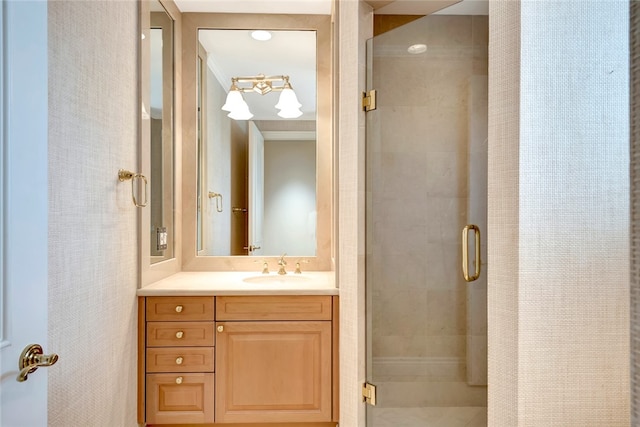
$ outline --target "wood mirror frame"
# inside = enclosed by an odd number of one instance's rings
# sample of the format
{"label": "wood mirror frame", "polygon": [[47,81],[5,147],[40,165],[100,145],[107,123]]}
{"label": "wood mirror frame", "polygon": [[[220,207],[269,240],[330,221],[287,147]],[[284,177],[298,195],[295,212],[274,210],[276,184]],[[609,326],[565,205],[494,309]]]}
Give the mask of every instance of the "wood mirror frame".
{"label": "wood mirror frame", "polygon": [[316,30],[317,48],[317,113],[316,120],[317,142],[316,161],[317,247],[315,256],[295,257],[290,259],[301,258],[308,262],[303,265],[303,269],[315,271],[332,270],[333,220],[333,124],[332,101],[333,96],[332,73],[331,17],[327,15],[281,15],[194,13],[182,13],[182,70],[184,75],[182,97],[182,208],[182,271],[260,271],[262,264],[255,261],[268,260],[273,271],[277,257],[225,256],[198,256],[196,243],[197,231],[197,198],[196,191],[197,173],[196,169],[197,155],[197,75],[198,29],[254,29],[277,30]]}

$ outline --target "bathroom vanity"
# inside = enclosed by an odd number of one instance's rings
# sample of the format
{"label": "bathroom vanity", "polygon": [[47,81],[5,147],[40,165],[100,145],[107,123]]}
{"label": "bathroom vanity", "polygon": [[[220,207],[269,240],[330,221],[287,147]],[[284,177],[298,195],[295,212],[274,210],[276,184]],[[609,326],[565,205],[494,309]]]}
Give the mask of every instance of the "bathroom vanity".
{"label": "bathroom vanity", "polygon": [[[333,170],[332,26],[330,15],[181,13],[172,0],[141,1],[141,163],[140,178],[149,177],[149,207],[140,211],[140,288],[138,292],[138,422],[143,425],[207,425],[315,427],[336,427],[338,417],[338,292],[335,281]],[[307,79],[313,84],[298,121],[256,114],[253,120],[235,120],[222,107],[230,83],[240,75],[234,72],[224,78],[219,71],[237,60],[223,61],[217,49],[234,45],[234,54],[253,60],[249,73],[260,81],[264,73],[295,79],[297,91]],[[275,48],[270,55],[265,44],[244,53],[228,39],[233,35],[249,38],[246,29],[269,30],[276,39],[291,37],[288,49]],[[275,58],[275,52],[286,50],[288,59],[311,58],[304,68]],[[279,189],[298,189],[303,176],[304,190],[283,201]],[[284,165],[268,161],[299,151],[307,156],[286,157]],[[301,201],[301,194],[308,203],[298,210],[285,200]],[[278,275],[273,269],[285,270],[285,252],[289,254],[287,275]],[[294,168],[305,173],[291,177],[280,172]],[[146,196],[147,179],[138,191]],[[260,99],[267,92],[245,94]],[[292,47],[302,48],[301,54],[291,54]]]}
{"label": "bathroom vanity", "polygon": [[204,272],[200,273],[180,273],[139,290],[139,422],[145,425],[233,424],[246,426],[265,425],[336,426],[338,414],[337,400],[338,300],[332,272],[318,272],[280,277],[274,274],[262,276],[254,273],[226,272]]}

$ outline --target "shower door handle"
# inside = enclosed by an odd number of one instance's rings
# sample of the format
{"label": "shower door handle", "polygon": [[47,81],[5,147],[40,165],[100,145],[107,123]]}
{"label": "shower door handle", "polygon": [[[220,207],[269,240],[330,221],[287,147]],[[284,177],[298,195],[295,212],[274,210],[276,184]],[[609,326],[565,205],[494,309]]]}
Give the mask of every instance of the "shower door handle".
{"label": "shower door handle", "polygon": [[[470,282],[477,280],[479,278],[481,270],[481,242],[480,230],[478,226],[472,224],[465,226],[462,232],[462,270],[465,281]],[[473,230],[475,237],[475,254],[476,258],[475,265],[475,272],[471,277],[469,274],[469,258],[468,254],[469,234],[469,230]]]}

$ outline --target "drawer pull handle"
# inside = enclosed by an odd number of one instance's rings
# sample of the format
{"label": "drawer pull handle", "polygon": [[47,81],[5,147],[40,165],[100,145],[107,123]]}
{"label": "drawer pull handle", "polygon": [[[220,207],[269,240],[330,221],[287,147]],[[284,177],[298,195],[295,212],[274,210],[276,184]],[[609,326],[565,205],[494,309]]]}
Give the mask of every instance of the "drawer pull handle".
{"label": "drawer pull handle", "polygon": [[219,332],[223,332],[224,330],[224,326],[221,325],[217,327],[217,331]]}
{"label": "drawer pull handle", "polygon": [[176,363],[177,365],[181,365],[183,362],[183,357],[177,357],[176,359]]}
{"label": "drawer pull handle", "polygon": [[182,339],[184,335],[184,332],[182,331],[177,331],[175,335],[177,339]]}
{"label": "drawer pull handle", "polygon": [[177,377],[175,381],[178,385],[182,384],[183,380],[183,377]]}
{"label": "drawer pull handle", "polygon": [[177,313],[181,313],[183,310],[183,306],[181,305],[179,305],[175,307],[175,310]]}

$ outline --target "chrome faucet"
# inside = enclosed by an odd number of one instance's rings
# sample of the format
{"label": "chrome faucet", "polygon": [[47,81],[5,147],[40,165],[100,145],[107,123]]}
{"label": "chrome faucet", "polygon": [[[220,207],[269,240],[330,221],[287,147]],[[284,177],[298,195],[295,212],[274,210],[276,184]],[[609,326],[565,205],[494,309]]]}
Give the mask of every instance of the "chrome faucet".
{"label": "chrome faucet", "polygon": [[285,252],[279,259],[278,262],[279,268],[278,273],[279,275],[283,275],[287,274],[286,270],[285,268],[287,264],[285,259],[283,258],[287,255],[286,254]]}

